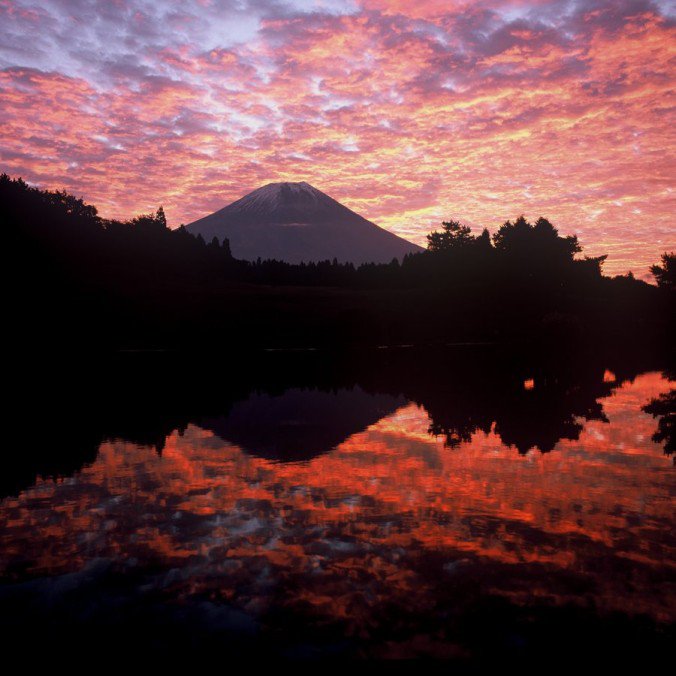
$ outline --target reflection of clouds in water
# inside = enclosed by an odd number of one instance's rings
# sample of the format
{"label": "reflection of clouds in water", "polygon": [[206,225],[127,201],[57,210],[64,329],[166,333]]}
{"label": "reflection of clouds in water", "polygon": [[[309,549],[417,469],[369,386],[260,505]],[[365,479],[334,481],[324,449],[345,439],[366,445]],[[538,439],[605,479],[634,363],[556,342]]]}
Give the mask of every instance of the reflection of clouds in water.
{"label": "reflection of clouds in water", "polygon": [[[434,607],[444,575],[451,574],[521,602],[543,594],[559,603],[578,602],[579,584],[591,587],[598,609],[648,613],[661,619],[669,618],[669,587],[662,583],[671,540],[670,474],[663,472],[665,460],[650,437],[655,422],[634,405],[665,389],[659,374],[647,374],[620,388],[606,403],[609,422],[587,421],[577,440],[561,440],[552,454],[530,453],[524,458],[502,444],[495,431],[475,433],[469,442],[451,450],[426,432],[430,421],[423,408],[411,403],[347,439],[334,450],[306,462],[282,464],[247,454],[196,424],[168,436],[161,458],[153,449],[117,442],[103,443],[95,462],[67,481],[39,481],[36,486],[2,503],[0,514],[3,536],[2,571],[7,577],[73,573],[104,557],[118,566],[144,570],[152,560],[159,569],[147,571],[146,587],[168,598],[189,602],[205,596],[254,620],[280,606],[290,610],[309,606],[312,617],[351,622],[354,631],[368,631],[377,609],[386,603],[408,608],[412,592],[420,609]],[[626,591],[627,573],[634,579],[654,579]],[[13,572],[20,561],[26,572]]]}

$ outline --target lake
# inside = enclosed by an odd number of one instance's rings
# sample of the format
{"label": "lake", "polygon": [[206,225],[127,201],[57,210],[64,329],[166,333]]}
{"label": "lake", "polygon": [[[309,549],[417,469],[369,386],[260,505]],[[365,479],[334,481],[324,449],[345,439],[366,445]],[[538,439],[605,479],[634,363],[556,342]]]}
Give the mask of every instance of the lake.
{"label": "lake", "polygon": [[642,410],[656,399],[673,412],[673,385],[655,364],[618,367],[611,358],[511,362],[501,353],[426,357],[382,351],[345,365],[320,356],[267,356],[250,368],[233,369],[226,364],[157,364],[148,373],[141,354],[126,364],[36,370],[16,387],[6,474],[0,511],[0,627],[11,646],[39,643],[69,649],[108,647],[168,656],[190,653],[301,658],[448,658],[467,665],[591,654],[628,660],[643,651],[665,656],[673,638],[676,609],[674,511],[675,472],[666,418]]}

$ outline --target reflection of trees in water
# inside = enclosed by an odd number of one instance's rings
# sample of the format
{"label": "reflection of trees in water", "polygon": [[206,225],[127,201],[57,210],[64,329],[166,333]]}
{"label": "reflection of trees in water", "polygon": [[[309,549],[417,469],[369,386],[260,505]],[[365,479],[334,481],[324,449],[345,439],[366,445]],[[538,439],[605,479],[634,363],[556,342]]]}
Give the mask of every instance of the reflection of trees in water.
{"label": "reflection of trees in water", "polygon": [[[340,357],[333,355],[255,355],[234,366],[229,360],[194,363],[191,357],[124,356],[76,370],[70,365],[36,367],[12,387],[13,409],[8,417],[14,421],[6,445],[13,450],[4,459],[0,496],[17,492],[40,476],[68,476],[95,459],[100,443],[113,439],[154,447],[161,454],[167,436],[193,422],[252,452],[277,461],[307,460],[334,447],[411,399],[426,408],[430,418],[430,434],[443,435],[451,448],[471,440],[473,433],[495,431],[504,443],[523,453],[534,447],[549,452],[560,439],[577,439],[582,428],[580,419],[606,420],[599,400],[623,382],[656,365],[644,362],[631,364],[623,357],[615,379],[604,378],[605,363],[579,357],[519,360],[503,353],[480,350],[456,352],[371,352]],[[674,393],[656,400],[647,411],[661,417],[656,441],[666,442],[666,452],[673,452]],[[274,434],[286,436],[275,443]],[[271,435],[265,426],[279,430]]]}
{"label": "reflection of trees in water", "polygon": [[420,397],[431,419],[430,434],[445,436],[447,446],[454,447],[471,440],[473,434],[479,431],[487,433],[493,430],[506,446],[515,447],[521,454],[535,448],[543,452],[550,452],[560,439],[577,440],[583,427],[579,419],[607,421],[598,399],[608,396],[620,382],[604,382],[604,368],[579,371],[542,372],[530,379],[527,388],[518,375],[510,372],[494,373],[490,378],[464,381],[437,393]]}
{"label": "reflection of trees in water", "polygon": [[[668,392],[662,394],[645,405],[642,410],[659,419],[657,429],[652,438],[655,443],[664,444],[664,451],[666,455],[672,455],[676,449],[676,389],[672,389]],[[665,372],[663,376],[671,381],[676,380],[676,372]]]}

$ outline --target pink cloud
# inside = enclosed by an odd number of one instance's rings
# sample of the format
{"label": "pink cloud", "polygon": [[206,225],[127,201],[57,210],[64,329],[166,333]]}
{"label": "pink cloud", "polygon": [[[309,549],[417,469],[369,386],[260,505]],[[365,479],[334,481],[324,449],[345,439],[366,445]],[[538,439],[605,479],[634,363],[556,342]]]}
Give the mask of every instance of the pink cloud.
{"label": "pink cloud", "polygon": [[[575,14],[562,15],[558,2],[399,3],[364,0],[356,12],[331,13],[283,11],[261,1],[260,25],[254,37],[239,42],[229,33],[220,45],[212,44],[207,19],[218,20],[212,9],[188,3],[183,10],[195,32],[194,39],[142,16],[135,20],[131,1],[125,19],[111,12],[107,24],[126,35],[117,51],[95,55],[84,39],[63,52],[64,39],[52,21],[38,20],[38,31],[60,57],[40,68],[20,61],[40,63],[41,53],[1,49],[0,157],[3,170],[48,187],[64,187],[98,205],[105,215],[123,217],[164,205],[173,226],[199,217],[269,180],[307,180],[379,224],[420,243],[442,218],[457,217],[473,226],[494,229],[509,217],[547,215],[563,233],[578,233],[589,254],[610,253],[606,270],[614,274],[632,269],[643,277],[662,251],[676,248],[673,225],[674,126],[673,122],[674,24],[649,2],[592,2]],[[24,4],[3,2],[0,9],[10,16],[7,45],[25,29]]]}

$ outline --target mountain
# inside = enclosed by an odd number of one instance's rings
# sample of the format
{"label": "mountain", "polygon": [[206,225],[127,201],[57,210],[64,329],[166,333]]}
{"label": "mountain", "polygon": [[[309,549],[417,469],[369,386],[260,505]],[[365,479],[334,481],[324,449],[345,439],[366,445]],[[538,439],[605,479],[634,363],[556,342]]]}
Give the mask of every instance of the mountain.
{"label": "mountain", "polygon": [[271,183],[256,190],[218,211],[186,226],[188,231],[195,235],[200,234],[209,242],[215,235],[220,241],[227,236],[234,257],[243,260],[276,259],[293,263],[337,259],[341,262],[363,263],[368,262],[389,262],[394,258],[402,259],[405,254],[421,251],[421,247],[401,238],[365,219],[306,182],[294,183]]}

